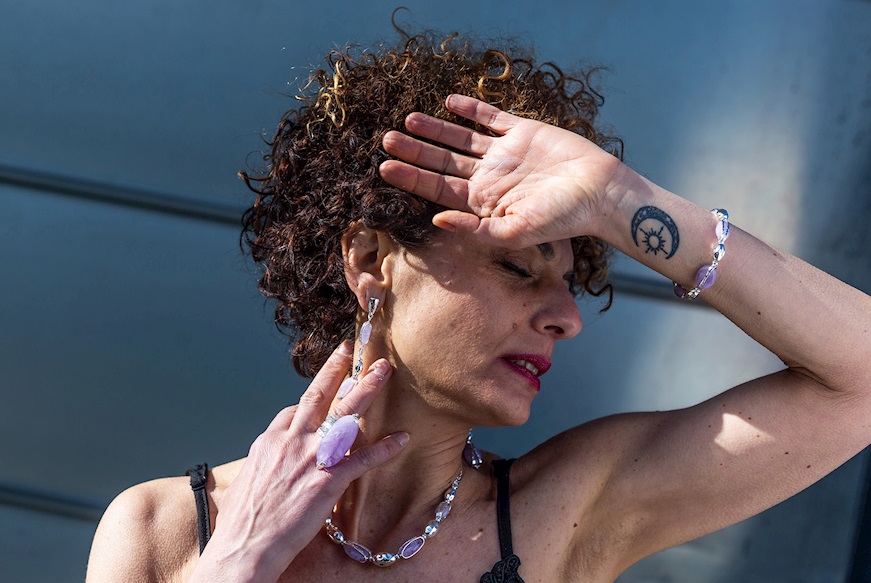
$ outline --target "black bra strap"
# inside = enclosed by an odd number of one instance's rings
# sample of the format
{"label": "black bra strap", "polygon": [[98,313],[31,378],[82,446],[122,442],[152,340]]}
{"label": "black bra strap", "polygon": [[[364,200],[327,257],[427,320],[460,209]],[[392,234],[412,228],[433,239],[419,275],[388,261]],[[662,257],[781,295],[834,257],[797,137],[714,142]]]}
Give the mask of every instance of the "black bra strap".
{"label": "black bra strap", "polygon": [[190,478],[190,486],[193,491],[196,503],[200,554],[201,554],[209,540],[211,532],[210,518],[208,502],[206,491],[208,468],[207,464],[203,463],[190,468],[186,473]]}
{"label": "black bra strap", "polygon": [[509,474],[511,466],[516,459],[510,459],[506,460],[495,460],[492,462],[494,474],[497,480],[497,523],[502,560],[514,555],[513,550],[510,519],[509,496],[510,498],[509,479]]}

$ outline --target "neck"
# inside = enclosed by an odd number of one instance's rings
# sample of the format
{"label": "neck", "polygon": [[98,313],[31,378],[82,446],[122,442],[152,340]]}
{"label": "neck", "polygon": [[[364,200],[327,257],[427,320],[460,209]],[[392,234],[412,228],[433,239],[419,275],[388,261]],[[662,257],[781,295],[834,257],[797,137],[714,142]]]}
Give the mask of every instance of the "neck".
{"label": "neck", "polygon": [[468,475],[474,471],[463,463],[462,454],[469,427],[467,423],[434,410],[396,373],[390,382],[361,418],[359,435],[355,447],[370,444],[391,433],[405,430],[410,436],[409,444],[397,458],[369,471],[351,485],[339,500],[333,518],[346,537],[364,544],[374,551],[395,552],[397,546],[409,538],[421,533],[426,525],[434,516],[435,507],[443,498],[444,493],[461,469],[465,469],[463,482],[458,490],[455,504],[461,508],[464,499],[471,499]]}

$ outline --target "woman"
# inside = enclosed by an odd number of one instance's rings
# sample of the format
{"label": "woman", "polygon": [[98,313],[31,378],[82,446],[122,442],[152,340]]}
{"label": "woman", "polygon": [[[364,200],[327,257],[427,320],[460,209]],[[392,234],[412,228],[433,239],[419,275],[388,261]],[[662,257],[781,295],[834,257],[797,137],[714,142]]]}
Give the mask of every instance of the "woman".
{"label": "woman", "polygon": [[[187,478],[172,478],[141,484],[121,494],[107,510],[95,536],[87,581],[609,581],[644,556],[750,517],[813,483],[871,443],[871,298],[732,226],[724,212],[711,213],[645,180],[618,160],[618,142],[593,127],[599,99],[581,77],[571,79],[553,66],[536,67],[531,59],[418,36],[396,50],[331,56],[331,73],[317,72],[305,107],[286,115],[272,144],[268,173],[257,186],[258,200],[246,215],[246,239],[263,270],[260,289],[277,300],[276,321],[295,334],[294,363],[314,380],[297,405],[281,411],[252,446],[249,456],[192,478],[202,509],[197,513]],[[574,293],[604,293],[607,244],[673,279],[681,296],[701,297],[782,359],[789,367],[685,410],[612,416],[565,431],[509,465],[485,452],[481,465],[466,436],[474,425],[516,425],[525,422],[556,341],[573,337],[582,329]]]}

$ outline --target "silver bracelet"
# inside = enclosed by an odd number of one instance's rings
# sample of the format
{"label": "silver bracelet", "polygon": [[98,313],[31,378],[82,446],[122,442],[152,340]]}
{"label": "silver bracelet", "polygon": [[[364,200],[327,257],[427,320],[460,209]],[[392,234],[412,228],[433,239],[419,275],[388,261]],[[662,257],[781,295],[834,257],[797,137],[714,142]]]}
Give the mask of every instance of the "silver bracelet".
{"label": "silver bracelet", "polygon": [[716,231],[717,243],[713,253],[712,264],[699,267],[695,277],[695,287],[689,291],[674,281],[674,294],[679,298],[689,300],[695,299],[702,291],[712,286],[716,280],[718,265],[725,255],[725,242],[730,232],[729,216],[727,210],[715,208],[710,211],[717,219]]}

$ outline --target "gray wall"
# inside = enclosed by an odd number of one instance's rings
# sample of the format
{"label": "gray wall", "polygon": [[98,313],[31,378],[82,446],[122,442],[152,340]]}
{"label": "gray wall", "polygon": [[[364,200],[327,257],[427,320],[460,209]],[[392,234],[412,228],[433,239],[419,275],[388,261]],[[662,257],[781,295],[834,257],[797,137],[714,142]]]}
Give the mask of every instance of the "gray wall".
{"label": "gray wall", "polygon": [[[193,462],[219,463],[241,456],[277,409],[296,400],[304,385],[294,374],[239,248],[233,218],[248,196],[234,174],[263,147],[259,135],[270,132],[312,64],[336,44],[392,39],[389,3],[185,2],[150,0],[138,3],[7,0],[0,9],[0,489],[0,577],[5,581],[81,581],[96,512],[124,487],[154,477],[180,474]],[[628,163],[655,181],[707,207],[727,207],[738,224],[868,292],[871,287],[871,41],[871,2],[705,2],[533,3],[406,2],[413,9],[399,18],[439,29],[515,35],[536,43],[541,58],[567,65],[581,60],[607,66],[605,119],[625,138]],[[598,316],[596,303],[584,304],[585,330],[560,348],[530,422],[521,429],[479,431],[479,444],[505,455],[516,455],[569,426],[616,411],[672,408],[692,404],[734,384],[782,367],[778,361],[713,311],[663,299],[668,283],[641,266],[617,261],[618,293],[612,311]],[[868,463],[866,452],[806,492],[747,522],[645,560],[621,577],[621,582],[845,582],[850,567]]]}

